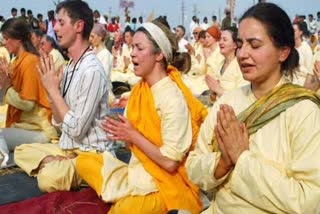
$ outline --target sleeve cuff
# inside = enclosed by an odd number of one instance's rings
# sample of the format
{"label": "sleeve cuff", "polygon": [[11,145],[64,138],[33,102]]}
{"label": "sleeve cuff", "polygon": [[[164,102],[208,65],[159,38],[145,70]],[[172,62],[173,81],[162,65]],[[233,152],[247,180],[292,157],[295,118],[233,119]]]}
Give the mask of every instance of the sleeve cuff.
{"label": "sleeve cuff", "polygon": [[51,123],[52,121],[52,125],[56,127],[61,128],[62,124],[63,123],[57,123],[52,115]]}
{"label": "sleeve cuff", "polygon": [[70,123],[73,123],[71,122],[74,117],[72,112],[70,109],[65,115],[62,122],[61,127],[62,129],[66,129],[64,128],[69,129],[69,128],[74,126]]}
{"label": "sleeve cuff", "polygon": [[172,160],[177,161],[182,161],[185,156],[185,154],[184,153],[180,153],[173,149],[169,147],[164,145],[165,146],[160,147],[160,151],[163,156],[167,157]]}
{"label": "sleeve cuff", "polygon": [[217,180],[214,176],[214,173],[218,164],[220,159],[221,153],[220,154],[216,156],[215,164],[211,164],[213,165],[211,166],[209,172],[211,176],[212,182],[216,184],[216,185],[220,185],[229,175],[232,171],[231,168],[228,173],[222,177],[218,179]]}
{"label": "sleeve cuff", "polygon": [[242,173],[243,175],[244,171],[243,167],[248,167],[247,163],[246,165],[245,163],[248,158],[249,158],[250,154],[251,153],[247,150],[243,152],[238,159],[233,171],[234,176],[233,174],[231,181],[231,188],[233,189],[237,186],[236,184],[238,179],[242,179],[243,178]]}

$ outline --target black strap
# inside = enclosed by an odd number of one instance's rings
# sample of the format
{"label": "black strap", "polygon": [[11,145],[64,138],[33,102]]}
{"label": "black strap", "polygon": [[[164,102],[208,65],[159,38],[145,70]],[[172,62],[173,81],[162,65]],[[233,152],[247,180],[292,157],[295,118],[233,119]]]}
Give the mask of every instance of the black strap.
{"label": "black strap", "polygon": [[[89,50],[90,46],[89,45],[81,55],[77,62],[76,62],[72,71],[72,74],[70,79],[67,85],[68,75],[66,75],[65,81],[63,87],[62,93],[63,99],[67,93],[67,91],[68,91],[72,81],[75,71],[76,68],[78,64],[81,60],[85,53]],[[69,67],[72,62],[72,60],[71,60],[68,66],[67,71],[69,70]]]}

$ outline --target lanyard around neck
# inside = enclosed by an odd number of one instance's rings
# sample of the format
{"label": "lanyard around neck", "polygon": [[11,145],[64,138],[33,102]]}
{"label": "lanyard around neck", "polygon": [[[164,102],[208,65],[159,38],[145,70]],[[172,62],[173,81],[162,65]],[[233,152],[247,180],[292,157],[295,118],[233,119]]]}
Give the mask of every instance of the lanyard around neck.
{"label": "lanyard around neck", "polygon": [[[71,77],[67,85],[68,76],[67,74],[64,82],[62,93],[63,97],[64,98],[67,93],[67,91],[68,91],[72,81],[75,71],[76,68],[78,64],[81,60],[85,53],[89,50],[90,46],[89,45],[81,55],[80,57],[75,64],[72,71]],[[69,70],[69,67],[72,62],[72,60],[71,60],[68,66],[67,71]]]}

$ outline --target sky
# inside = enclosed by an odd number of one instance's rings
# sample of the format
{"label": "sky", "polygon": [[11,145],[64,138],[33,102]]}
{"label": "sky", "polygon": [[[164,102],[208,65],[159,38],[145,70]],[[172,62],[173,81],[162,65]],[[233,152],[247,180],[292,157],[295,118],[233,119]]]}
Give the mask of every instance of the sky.
{"label": "sky", "polygon": [[[175,26],[182,23],[182,2],[184,2],[185,11],[184,18],[184,24],[187,28],[189,24],[192,16],[197,15],[202,22],[203,16],[211,17],[213,14],[219,17],[219,13],[223,19],[223,11],[226,5],[226,0],[134,0],[135,4],[134,8],[130,9],[130,17],[144,16],[145,20],[153,9],[156,17],[160,15],[167,15],[170,25]],[[55,8],[54,3],[58,0],[0,0],[0,15],[7,17],[10,15],[10,11],[12,7],[16,7],[18,10],[23,7],[32,10],[34,15],[41,12],[46,18],[46,11]],[[271,0],[269,1],[277,4],[285,10],[292,19],[295,14],[303,14],[307,15],[311,13],[315,16],[318,11],[320,11],[320,7],[319,0]],[[111,16],[120,15],[120,17],[124,15],[123,9],[119,9],[119,0],[86,0],[92,9],[98,9],[102,15],[106,13],[111,14]],[[259,0],[236,0],[235,15],[239,18],[244,11],[252,5]]]}

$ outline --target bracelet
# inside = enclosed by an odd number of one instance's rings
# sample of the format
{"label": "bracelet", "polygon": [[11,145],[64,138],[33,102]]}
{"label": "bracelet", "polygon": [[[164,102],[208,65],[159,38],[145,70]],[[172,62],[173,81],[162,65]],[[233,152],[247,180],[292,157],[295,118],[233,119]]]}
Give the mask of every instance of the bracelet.
{"label": "bracelet", "polygon": [[218,94],[217,96],[217,93],[211,90],[210,89],[210,93],[209,97],[211,101],[211,102],[215,102],[217,98]]}

